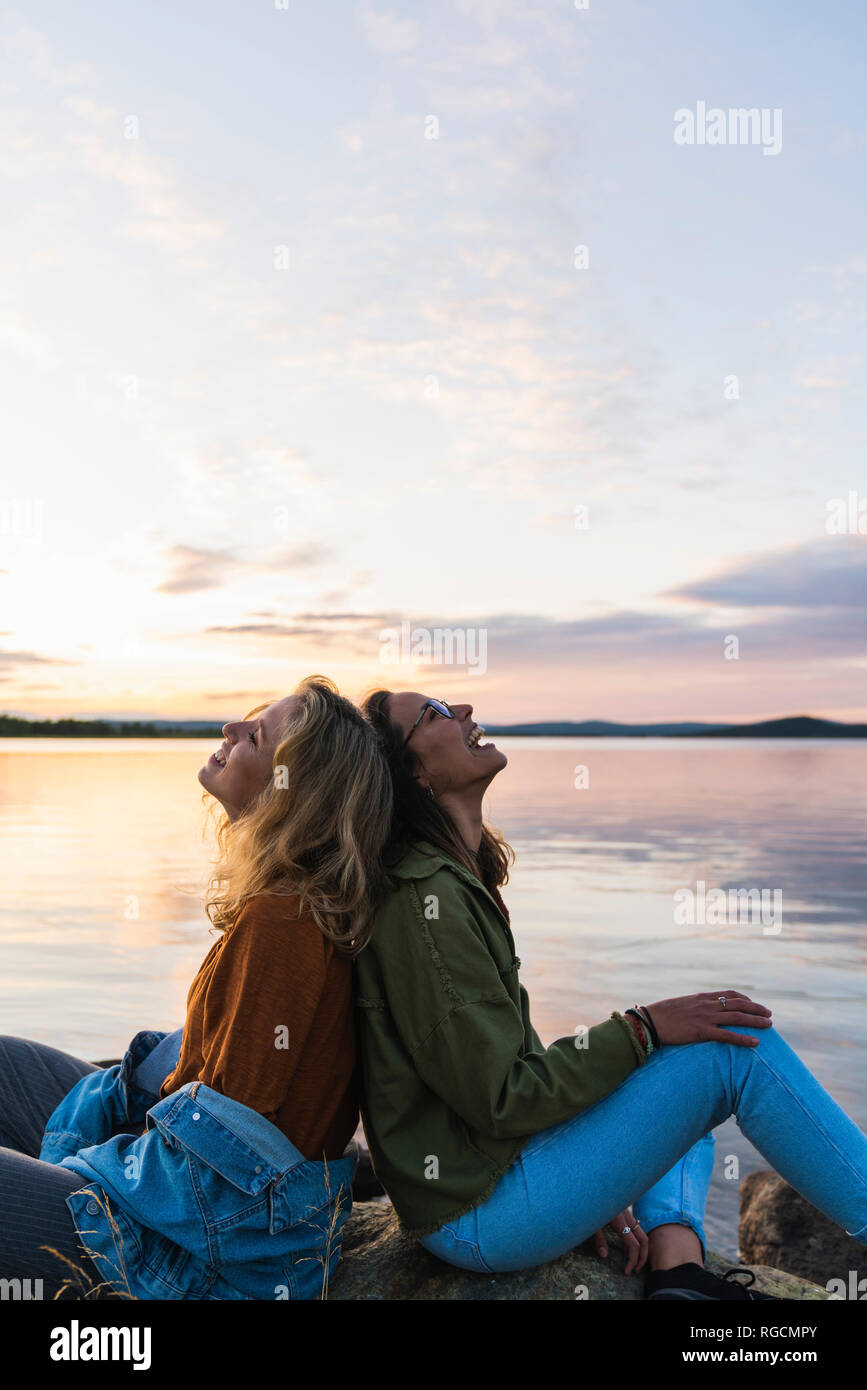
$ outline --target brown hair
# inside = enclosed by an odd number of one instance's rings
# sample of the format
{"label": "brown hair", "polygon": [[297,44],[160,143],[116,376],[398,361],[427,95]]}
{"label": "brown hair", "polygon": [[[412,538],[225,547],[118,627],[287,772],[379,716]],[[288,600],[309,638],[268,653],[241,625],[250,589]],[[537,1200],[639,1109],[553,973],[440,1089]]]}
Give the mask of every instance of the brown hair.
{"label": "brown hair", "polygon": [[[233,926],[248,899],[258,893],[300,898],[300,911],[309,911],[321,931],[344,955],[355,956],[371,935],[373,910],[384,880],[380,861],[392,817],[392,786],[378,736],[360,710],[339,693],[333,681],[318,675],[305,678],[293,692],[299,701],[289,716],[273,756],[273,777],[234,822],[226,814],[215,831],[219,853],[206,892],[205,910],[214,927],[223,932]],[[257,706],[246,718],[268,706]]]}
{"label": "brown hair", "polygon": [[393,792],[393,814],[388,841],[387,853],[421,841],[427,842],[460,862],[489,890],[507,883],[509,866],[514,862],[514,852],[499,831],[487,824],[483,824],[480,846],[476,855],[472,856],[449,812],[417,785],[414,752],[405,742],[401,727],[388,718],[387,702],[393,692],[379,688],[366,696],[362,708],[380,737],[391,776]]}

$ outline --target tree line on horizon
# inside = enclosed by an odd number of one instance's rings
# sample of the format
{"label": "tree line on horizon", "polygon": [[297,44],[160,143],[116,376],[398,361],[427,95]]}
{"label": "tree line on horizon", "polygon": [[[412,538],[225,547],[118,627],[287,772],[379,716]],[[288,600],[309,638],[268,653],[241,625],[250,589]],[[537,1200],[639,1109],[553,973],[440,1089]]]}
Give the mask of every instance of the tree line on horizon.
{"label": "tree line on horizon", "polygon": [[222,726],[196,725],[195,730],[177,725],[162,725],[141,721],[80,720],[70,718],[63,718],[55,720],[34,720],[2,714],[0,718],[0,737],[34,737],[45,736],[68,737],[159,737],[222,736]]}
{"label": "tree line on horizon", "polygon": [[[559,721],[512,725],[489,724],[486,729],[489,735],[584,737],[671,737],[728,738],[732,737],[811,738],[867,738],[867,724],[853,724],[805,715],[797,715],[742,724],[699,724],[695,723],[630,725],[605,721]],[[93,720],[62,718],[54,720],[30,720],[24,717],[0,714],[0,737],[181,738],[221,738],[223,725],[192,720],[182,724],[166,722]]]}

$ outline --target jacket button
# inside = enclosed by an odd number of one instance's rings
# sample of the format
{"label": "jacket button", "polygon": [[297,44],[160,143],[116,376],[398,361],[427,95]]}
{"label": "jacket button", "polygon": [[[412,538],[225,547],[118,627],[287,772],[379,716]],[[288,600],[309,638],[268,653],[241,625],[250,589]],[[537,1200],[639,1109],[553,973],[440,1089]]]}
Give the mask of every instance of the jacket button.
{"label": "jacket button", "polygon": [[200,1113],[198,1112],[194,1112],[191,1117],[193,1121],[196,1121],[200,1119]]}
{"label": "jacket button", "polygon": [[256,1165],[254,1170],[256,1174],[257,1174],[261,1173],[262,1169],[262,1165]]}
{"label": "jacket button", "polygon": [[86,1212],[91,1215],[95,1215],[100,1211],[99,1203],[93,1199],[89,1199],[86,1205]]}

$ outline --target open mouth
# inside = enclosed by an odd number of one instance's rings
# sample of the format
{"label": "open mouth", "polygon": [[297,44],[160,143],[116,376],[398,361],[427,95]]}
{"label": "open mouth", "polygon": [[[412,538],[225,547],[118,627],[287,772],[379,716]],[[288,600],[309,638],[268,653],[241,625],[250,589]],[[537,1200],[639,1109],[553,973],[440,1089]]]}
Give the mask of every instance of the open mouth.
{"label": "open mouth", "polygon": [[485,732],[484,727],[476,725],[466,739],[466,744],[470,749],[474,749],[478,747]]}
{"label": "open mouth", "polygon": [[212,756],[219,766],[224,767],[226,766],[226,756],[221,746]]}

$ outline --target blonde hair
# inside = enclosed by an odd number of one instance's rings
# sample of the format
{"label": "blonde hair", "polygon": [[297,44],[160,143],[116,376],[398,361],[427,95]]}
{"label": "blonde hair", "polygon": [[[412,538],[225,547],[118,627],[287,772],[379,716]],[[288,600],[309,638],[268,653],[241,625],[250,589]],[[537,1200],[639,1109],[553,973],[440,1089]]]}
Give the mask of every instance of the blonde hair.
{"label": "blonde hair", "polygon": [[[354,956],[365,946],[371,932],[374,906],[383,886],[380,860],[392,817],[392,783],[375,730],[359,709],[339,693],[331,679],[318,675],[305,678],[293,693],[297,698],[273,755],[274,776],[234,822],[225,814],[215,831],[219,853],[205,894],[205,911],[216,930],[230,930],[249,898],[258,893],[300,898],[299,914],[308,910],[325,937],[344,955]],[[249,712],[247,719],[267,707],[263,705]]]}

